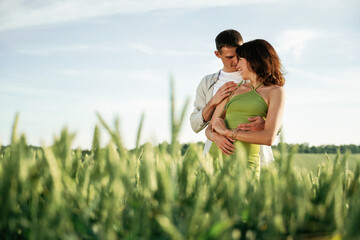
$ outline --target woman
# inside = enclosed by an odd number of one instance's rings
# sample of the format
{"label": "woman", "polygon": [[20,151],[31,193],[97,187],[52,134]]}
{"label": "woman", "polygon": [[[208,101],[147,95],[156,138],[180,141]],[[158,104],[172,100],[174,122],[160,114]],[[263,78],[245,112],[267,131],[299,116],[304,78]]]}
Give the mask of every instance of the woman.
{"label": "woman", "polygon": [[[206,130],[206,136],[212,141],[212,132],[214,131],[236,142],[237,147],[243,147],[248,158],[249,167],[253,169],[259,174],[260,170],[259,163],[259,157],[260,145],[271,145],[276,138],[277,132],[281,125],[284,107],[285,97],[285,93],[283,87],[285,80],[281,71],[281,65],[279,57],[273,47],[265,40],[258,39],[250,41],[237,48],[237,53],[239,60],[237,67],[241,74],[244,80],[250,80],[250,83],[242,84],[240,83],[237,87],[215,110],[210,123]],[[249,122],[247,119],[255,116],[261,116],[266,119],[264,130],[258,131],[241,131],[236,129],[239,124]],[[219,152],[216,145],[213,143],[210,149],[209,153],[214,157],[218,156]]]}

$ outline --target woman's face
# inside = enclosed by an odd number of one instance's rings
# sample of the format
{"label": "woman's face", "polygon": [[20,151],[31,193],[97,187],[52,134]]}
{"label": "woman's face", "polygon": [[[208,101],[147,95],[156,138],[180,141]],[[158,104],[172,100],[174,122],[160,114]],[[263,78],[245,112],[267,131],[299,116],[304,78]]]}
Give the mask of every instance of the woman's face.
{"label": "woman's face", "polygon": [[253,73],[249,67],[249,65],[246,59],[240,57],[238,63],[236,67],[238,71],[240,71],[241,74],[243,79],[248,80],[251,74],[252,73]]}

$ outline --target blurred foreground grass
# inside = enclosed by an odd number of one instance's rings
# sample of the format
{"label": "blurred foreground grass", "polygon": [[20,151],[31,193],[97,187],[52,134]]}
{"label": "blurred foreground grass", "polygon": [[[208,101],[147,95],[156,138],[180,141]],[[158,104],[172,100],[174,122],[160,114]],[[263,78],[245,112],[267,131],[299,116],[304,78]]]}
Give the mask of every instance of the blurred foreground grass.
{"label": "blurred foreground grass", "polygon": [[[170,144],[165,143],[155,146],[148,143],[130,151],[123,147],[117,120],[112,128],[99,116],[100,122],[112,138],[105,147],[100,147],[99,128],[95,128],[91,153],[84,155],[81,149],[72,150],[71,145],[74,135],[64,129],[51,147],[37,149],[27,146],[25,135],[19,136],[17,132],[17,119],[14,125],[11,145],[5,149],[0,149],[0,239],[358,239],[359,235],[360,203],[359,178],[360,169],[359,160],[354,166],[353,171],[348,168],[346,155],[331,157],[314,171],[303,171],[293,164],[295,149],[285,153],[284,147],[278,154],[275,162],[262,168],[260,179],[256,179],[253,172],[247,168],[246,163],[239,150],[231,159],[213,159],[203,156],[201,145],[191,144],[185,154],[181,154],[180,144],[177,140],[187,104],[185,104],[179,118],[175,117],[174,96],[172,90],[171,99],[172,139]],[[140,139],[143,116],[139,126],[138,139]]]}

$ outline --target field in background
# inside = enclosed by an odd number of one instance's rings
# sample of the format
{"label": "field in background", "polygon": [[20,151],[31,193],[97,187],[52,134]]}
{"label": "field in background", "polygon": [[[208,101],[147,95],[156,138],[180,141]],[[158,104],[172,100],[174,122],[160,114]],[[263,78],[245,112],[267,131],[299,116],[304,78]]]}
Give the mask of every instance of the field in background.
{"label": "field in background", "polygon": [[[302,153],[298,153],[294,155],[294,159],[293,160],[294,166],[305,170],[310,170],[314,172],[316,172],[320,163],[320,165],[325,165],[330,163],[327,159],[326,155],[324,154],[312,154]],[[360,154],[349,154],[348,158],[347,156],[348,168],[354,172],[356,168],[356,164],[360,162]],[[328,155],[332,161],[330,162],[333,162],[336,156],[336,154],[328,154]]]}

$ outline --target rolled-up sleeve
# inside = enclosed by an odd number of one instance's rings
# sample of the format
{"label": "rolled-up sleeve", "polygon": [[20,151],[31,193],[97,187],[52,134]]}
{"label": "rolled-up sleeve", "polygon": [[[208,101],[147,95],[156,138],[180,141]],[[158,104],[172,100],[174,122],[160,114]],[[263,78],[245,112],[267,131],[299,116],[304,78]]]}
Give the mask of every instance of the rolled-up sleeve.
{"label": "rolled-up sleeve", "polygon": [[199,132],[207,126],[208,122],[204,122],[202,114],[202,108],[201,110],[197,112],[193,112],[190,117],[190,120],[191,126],[194,132],[198,133]]}
{"label": "rolled-up sleeve", "polygon": [[208,122],[204,122],[202,112],[207,103],[206,102],[206,95],[207,91],[206,84],[206,80],[204,77],[200,83],[197,89],[196,93],[196,97],[194,103],[194,108],[193,112],[190,116],[190,120],[191,126],[194,132],[198,133],[199,132],[207,126]]}

